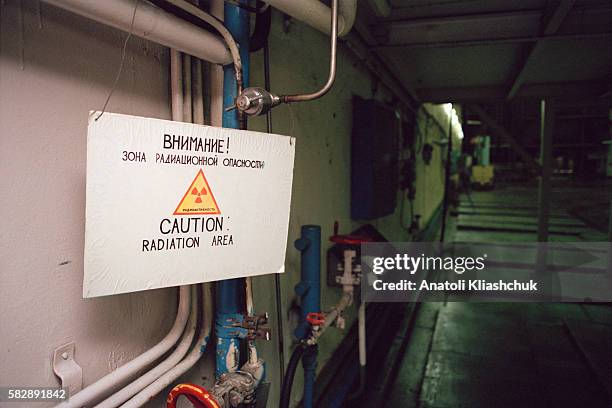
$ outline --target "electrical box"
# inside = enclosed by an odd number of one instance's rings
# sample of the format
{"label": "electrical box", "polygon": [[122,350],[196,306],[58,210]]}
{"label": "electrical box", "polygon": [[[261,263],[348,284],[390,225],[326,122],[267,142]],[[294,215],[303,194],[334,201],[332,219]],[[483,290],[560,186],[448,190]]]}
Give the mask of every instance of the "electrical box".
{"label": "electrical box", "polygon": [[385,216],[394,212],[397,202],[398,181],[399,131],[400,121],[395,111],[377,101],[353,97],[353,124],[351,150],[351,215],[353,219],[362,220],[369,220]]}

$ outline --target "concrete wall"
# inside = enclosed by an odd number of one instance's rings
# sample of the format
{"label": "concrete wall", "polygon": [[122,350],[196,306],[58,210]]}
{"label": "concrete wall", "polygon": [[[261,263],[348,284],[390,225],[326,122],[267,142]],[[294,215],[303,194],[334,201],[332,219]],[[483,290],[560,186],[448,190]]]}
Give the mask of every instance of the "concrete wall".
{"label": "concrete wall", "polygon": [[[88,110],[101,108],[111,88],[119,61],[123,34],[42,3],[31,1],[5,1],[1,5],[0,104],[0,183],[2,216],[0,268],[0,334],[0,385],[57,386],[58,381],[52,371],[50,359],[55,348],[70,341],[75,341],[77,361],[83,368],[84,383],[88,384],[138,355],[161,339],[172,325],[176,306],[176,288],[87,300],[82,300],[83,249],[85,202],[86,127]],[[134,38],[129,45],[124,72],[108,107],[111,111],[164,118],[169,118],[167,82],[168,51],[162,47]]]}
{"label": "concrete wall", "polygon": [[[176,288],[87,300],[82,299],[86,135],[87,111],[101,108],[109,92],[117,70],[124,34],[36,1],[7,0],[1,3],[0,102],[0,157],[3,227],[0,231],[0,335],[0,385],[58,386],[50,361],[53,349],[71,340],[77,344],[76,359],[82,367],[86,385],[128,361],[161,339],[171,326],[176,310]],[[372,97],[371,75],[358,66],[344,47],[340,47],[337,83],[329,95],[319,101],[276,108],[274,112],[274,132],[298,137],[286,272],[282,277],[283,308],[287,314],[294,299],[293,288],[299,278],[299,255],[292,245],[304,223],[321,224],[324,240],[332,233],[333,221],[338,220],[344,233],[360,225],[350,220],[350,166],[351,96]],[[123,73],[107,109],[114,112],[169,119],[168,84],[168,50],[134,37],[129,44]],[[284,34],[280,15],[275,13],[271,37],[272,75],[273,89],[281,93],[316,89],[327,78],[328,38],[296,21]],[[436,147],[431,165],[424,167],[419,158],[415,210],[425,222],[441,201],[443,170],[440,160],[440,148]],[[256,309],[270,312],[275,328],[274,281],[272,275],[255,279]],[[260,344],[263,358],[267,360],[272,385],[270,406],[276,406],[280,383],[277,358],[278,346],[275,335],[272,342]],[[404,240],[408,236],[399,224],[400,206],[394,214],[373,222],[390,240]],[[319,366],[324,365],[345,333],[332,328],[321,341]],[[209,385],[212,380],[212,355],[186,378]],[[263,84],[261,53],[253,54],[252,84]],[[326,310],[338,300],[339,289],[324,287],[321,302]],[[292,339],[292,322],[286,319],[284,336],[288,360]],[[432,140],[442,138],[441,130],[431,124],[426,136]],[[265,130],[263,118],[251,120],[251,129]],[[443,121],[445,112],[439,107],[427,108]],[[352,307],[347,313],[349,325],[356,313]],[[374,96],[382,101],[389,98],[380,90]],[[301,390],[301,372],[294,387]],[[163,406],[161,397],[150,406]],[[425,120],[418,122],[424,134]]]}

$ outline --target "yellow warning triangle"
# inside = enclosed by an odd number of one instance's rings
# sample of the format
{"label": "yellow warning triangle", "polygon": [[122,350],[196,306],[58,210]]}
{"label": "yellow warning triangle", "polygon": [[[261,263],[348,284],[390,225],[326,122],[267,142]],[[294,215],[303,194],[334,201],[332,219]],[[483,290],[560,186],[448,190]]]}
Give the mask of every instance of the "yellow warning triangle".
{"label": "yellow warning triangle", "polygon": [[221,212],[202,170],[200,169],[175,210],[174,215],[220,214]]}

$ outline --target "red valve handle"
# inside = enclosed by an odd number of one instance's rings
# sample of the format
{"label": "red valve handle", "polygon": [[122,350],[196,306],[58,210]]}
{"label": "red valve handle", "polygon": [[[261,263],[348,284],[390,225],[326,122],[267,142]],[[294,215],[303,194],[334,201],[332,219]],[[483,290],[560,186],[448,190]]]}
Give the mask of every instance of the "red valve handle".
{"label": "red valve handle", "polygon": [[330,237],[330,241],[339,244],[355,245],[359,245],[366,242],[372,242],[371,238],[366,236],[352,235],[334,235]]}
{"label": "red valve handle", "polygon": [[325,322],[325,317],[323,313],[317,312],[309,312],[306,317],[306,321],[313,326],[320,326],[324,324]]}
{"label": "red valve handle", "polygon": [[373,242],[372,238],[367,236],[355,235],[344,235],[338,234],[339,230],[339,222],[335,220],[333,229],[334,235],[330,236],[330,241],[331,241],[337,244],[354,245],[356,246],[366,242]]}
{"label": "red valve handle", "polygon": [[182,395],[189,399],[192,404],[195,408],[221,408],[213,396],[204,388],[193,384],[179,384],[173,388],[168,395],[166,402],[166,408],[176,408],[178,398]]}

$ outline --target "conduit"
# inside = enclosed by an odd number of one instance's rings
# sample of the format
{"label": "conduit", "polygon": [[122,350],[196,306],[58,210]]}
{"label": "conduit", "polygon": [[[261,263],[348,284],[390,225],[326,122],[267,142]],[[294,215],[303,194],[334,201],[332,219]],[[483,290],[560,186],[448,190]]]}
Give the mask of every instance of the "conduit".
{"label": "conduit", "polygon": [[135,35],[154,42],[186,53],[210,62],[224,65],[232,62],[232,56],[226,47],[224,41],[216,35],[165,12],[145,1],[137,0],[43,0],[48,3],[101,23],[126,31],[130,31],[131,21],[135,5],[135,1],[139,1],[132,31]]}
{"label": "conduit", "polygon": [[171,110],[172,120],[181,121],[183,117],[183,92],[182,88],[183,80],[183,76],[181,56],[180,52],[175,49],[170,49],[170,71],[171,93]]}
{"label": "conduit", "polygon": [[[107,407],[115,407],[127,401],[123,406],[141,406],[159,393],[179,376],[193,366],[200,358],[206,346],[210,330],[212,315],[212,296],[209,285],[205,284],[201,289],[202,309],[201,327],[199,337],[190,353],[185,357],[191,343],[196,330],[195,324],[198,311],[198,306],[194,303],[191,311],[194,318],[194,327],[190,325],[189,336],[184,335],[183,340],[166,360],[130,385],[130,393],[124,392],[120,401],[118,397],[114,399],[115,404]],[[183,67],[180,63],[181,54],[171,49],[171,84],[173,117],[181,115],[186,122],[204,123],[201,60],[192,58],[183,54]],[[192,284],[192,291],[197,292],[196,286]],[[175,78],[182,74],[182,78]]]}
{"label": "conduit", "polygon": [[189,123],[193,123],[192,98],[192,72],[191,74],[192,66],[192,61],[191,56],[183,54],[183,59],[183,116],[182,121]]}
{"label": "conduit", "polygon": [[354,392],[348,395],[347,396],[347,400],[354,400],[360,397],[365,388],[366,378],[367,349],[366,348],[366,303],[362,301],[358,310],[358,341],[359,363],[359,382],[358,389]]}
{"label": "conduit", "polygon": [[185,0],[166,0],[167,2],[200,19],[214,28],[222,36],[230,50],[231,55],[234,65],[237,93],[239,95],[242,91],[244,78],[249,76],[245,74],[243,75],[242,59],[239,47],[230,32],[221,21],[194,5]]}
{"label": "conduit", "polygon": [[294,350],[290,358],[284,378],[281,387],[279,407],[282,408],[288,408],[290,403],[290,399],[292,387],[297,367],[307,347],[316,347],[314,346],[307,346],[303,343],[299,343]]}
{"label": "conduit", "polygon": [[327,328],[332,325],[347,307],[351,305],[353,301],[353,297],[352,293],[348,293],[344,292],[340,300],[329,312],[325,314],[325,322],[321,329],[321,333]]}
{"label": "conduit", "polygon": [[[226,108],[226,111],[237,109],[244,118],[244,114],[255,116],[269,112],[273,107],[277,106],[281,103],[287,103],[309,101],[315,100],[325,95],[332,87],[336,77],[337,55],[338,27],[339,0],[332,0],[332,7],[328,16],[331,29],[330,33],[331,39],[330,66],[328,79],[322,88],[314,92],[305,94],[277,95],[265,89],[258,87],[247,88],[235,98],[235,102]],[[308,5],[308,2],[300,2],[291,4]],[[316,4],[322,4],[317,1]]]}
{"label": "conduit", "polygon": [[[181,66],[181,54],[175,50],[171,50],[171,77],[172,111],[174,120],[180,116],[187,122],[194,121],[199,124],[204,124],[203,113],[203,102],[201,61],[197,59],[193,60],[188,55],[183,55],[183,65]],[[131,393],[124,393],[120,401],[116,398],[113,408],[133,397],[124,405],[139,404],[141,400],[147,401],[162,390],[156,391],[159,387],[158,382],[164,383],[163,377],[177,368],[187,352],[196,329],[195,322],[193,327],[189,328],[189,341],[185,334],[183,340],[171,355],[157,367],[130,385]],[[211,294],[202,287],[202,306],[203,304],[200,335],[195,347],[203,343],[202,350],[203,352],[210,328],[210,322],[212,314],[212,301]],[[198,306],[194,304],[192,308],[192,316],[197,316]],[[197,292],[196,286],[192,286],[192,291]],[[190,353],[183,361],[189,359]],[[192,62],[194,67],[194,72],[192,73]],[[206,324],[209,328],[206,333]]]}
{"label": "conduit", "polygon": [[187,327],[179,343],[173,352],[161,363],[154,368],[138,378],[134,381],[96,406],[96,408],[114,408],[128,400],[142,389],[156,380],[162,375],[179,363],[187,352],[192,342],[196,330],[198,310],[197,293],[195,286],[191,286],[191,294],[192,298],[191,307],[191,311]]}
{"label": "conduit", "polygon": [[[175,345],[185,328],[191,303],[190,286],[181,286],[179,290],[179,306],[174,326],[165,338],[155,346],[135,359],[124,365],[73,396],[67,401],[57,406],[62,408],[73,407],[81,407],[99,399],[113,389],[130,379],[138,372],[158,359]],[[134,394],[153,381],[177,363],[184,355],[191,342],[194,333],[186,333],[176,351],[157,367],[104,401],[100,404],[105,407],[114,407],[130,398]],[[183,104],[183,73],[181,59],[181,53],[171,48],[170,53],[171,99],[172,120],[181,121],[184,113]]]}
{"label": "conduit", "polygon": [[124,408],[130,408],[141,407],[162,391],[190,369],[198,362],[205,350],[208,342],[211,329],[212,314],[213,310],[211,284],[205,282],[202,286],[203,312],[203,321],[199,336],[195,344],[189,353],[182,361],[136,395],[121,407]]}
{"label": "conduit", "polygon": [[202,61],[199,59],[195,59],[193,62],[193,77],[192,84],[193,106],[193,121],[194,123],[203,125],[205,121],[204,116],[204,107],[203,84],[203,80]]}
{"label": "conduit", "polygon": [[177,315],[174,324],[169,332],[160,342],[144,353],[113,371],[69,398],[68,400],[56,406],[56,408],[80,408],[93,402],[104,396],[109,390],[114,388],[133,377],[142,369],[155,361],[169,350],[176,344],[184,329],[188,319],[191,301],[190,290],[189,286],[182,286],[179,290],[179,301]]}
{"label": "conduit", "polygon": [[[332,32],[329,23],[332,17],[332,10],[322,2],[318,0],[302,0],[298,1],[292,0],[266,0],[267,3],[288,15],[328,35]],[[357,0],[341,0],[339,5],[340,11],[338,18],[338,35],[341,37],[345,36],[351,29],[355,21]]]}

